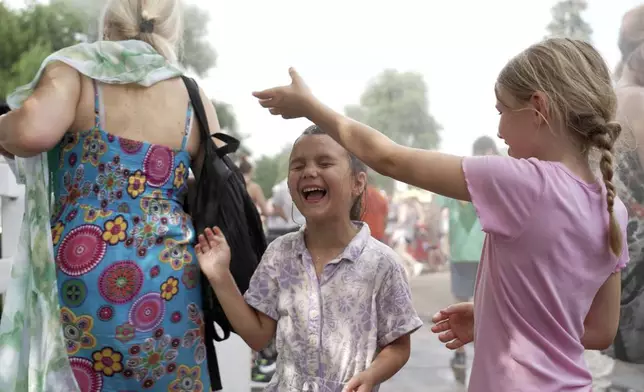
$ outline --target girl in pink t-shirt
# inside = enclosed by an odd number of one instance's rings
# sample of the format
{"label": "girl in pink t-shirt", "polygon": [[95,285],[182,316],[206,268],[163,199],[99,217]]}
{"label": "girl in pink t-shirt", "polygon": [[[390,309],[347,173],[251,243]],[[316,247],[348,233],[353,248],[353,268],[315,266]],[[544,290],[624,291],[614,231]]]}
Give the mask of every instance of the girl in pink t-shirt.
{"label": "girl in pink t-shirt", "polygon": [[[609,346],[616,332],[619,314],[620,272],[628,260],[625,231],[627,212],[622,202],[616,197],[613,182],[613,147],[621,131],[620,125],[615,123],[616,99],[609,70],[600,55],[590,44],[576,40],[557,38],[544,41],[530,47],[511,60],[499,74],[495,87],[500,122],[498,135],[509,147],[510,157],[489,156],[464,158],[399,145],[372,128],[336,113],[316,99],[296,72],[291,70],[292,85],[270,89],[254,94],[271,113],[286,118],[307,117],[368,165],[382,174],[445,196],[473,202],[486,237],[478,274],[474,302],[454,305],[435,315],[433,329],[448,348],[455,349],[473,341],[475,351],[469,391],[591,391],[591,377],[583,358],[584,349],[602,349]],[[595,149],[600,155],[601,180],[597,178],[588,154]]]}

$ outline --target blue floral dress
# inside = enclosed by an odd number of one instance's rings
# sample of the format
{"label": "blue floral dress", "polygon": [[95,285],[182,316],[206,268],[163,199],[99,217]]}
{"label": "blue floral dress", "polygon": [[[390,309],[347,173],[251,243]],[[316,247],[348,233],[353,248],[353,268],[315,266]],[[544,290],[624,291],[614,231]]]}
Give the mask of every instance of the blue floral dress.
{"label": "blue floral dress", "polygon": [[194,231],[190,218],[183,209],[191,158],[185,148],[192,120],[192,107],[188,105],[184,141],[180,150],[114,136],[101,129],[99,90],[95,83],[95,126],[90,130],[66,135],[59,146],[60,158],[55,178],[56,201],[51,221],[64,338],[73,373],[82,392],[109,391],[210,391],[204,340],[204,327],[200,291],[200,273],[193,247]]}

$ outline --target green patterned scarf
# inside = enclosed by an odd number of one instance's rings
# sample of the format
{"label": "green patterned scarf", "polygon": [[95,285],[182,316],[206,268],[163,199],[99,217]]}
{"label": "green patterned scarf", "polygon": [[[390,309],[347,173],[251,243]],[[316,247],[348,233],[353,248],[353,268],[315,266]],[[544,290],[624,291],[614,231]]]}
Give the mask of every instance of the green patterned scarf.
{"label": "green patterned scarf", "polygon": [[[58,153],[54,151],[29,158],[18,158],[10,164],[19,183],[26,185],[25,210],[18,247],[13,260],[10,280],[6,294],[0,329],[0,392],[77,392],[79,388],[73,376],[66,350],[60,319],[59,298],[56,279],[56,270],[50,224],[51,211],[50,207],[51,183],[49,167],[50,158]],[[34,91],[47,64],[56,61],[64,62],[89,78],[108,84],[127,84],[136,83],[147,87],[158,82],[182,75],[182,70],[169,62],[143,41],[130,40],[121,42],[101,41],[91,44],[81,44],[63,49],[51,55],[44,61],[32,82],[17,89],[7,100],[12,109],[19,108]]]}

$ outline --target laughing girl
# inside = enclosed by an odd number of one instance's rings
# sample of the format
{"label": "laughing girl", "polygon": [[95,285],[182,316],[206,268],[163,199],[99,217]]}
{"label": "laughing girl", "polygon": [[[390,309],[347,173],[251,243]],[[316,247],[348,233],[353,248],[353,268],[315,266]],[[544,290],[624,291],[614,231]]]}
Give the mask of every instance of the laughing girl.
{"label": "laughing girl", "polygon": [[357,221],[360,215],[360,201],[366,185],[366,167],[316,126],[311,126],[295,143],[290,156],[288,183],[293,202],[306,219],[306,224],[300,231],[282,236],[270,244],[244,296],[239,292],[229,271],[230,251],[222,233],[216,228],[201,235],[196,249],[199,262],[236,332],[256,351],[263,349],[275,333],[278,353],[277,372],[264,391],[355,391],[364,392],[377,391],[379,384],[391,377],[403,367],[410,355],[410,334],[423,325],[412,306],[410,289],[397,254],[385,245],[371,237],[368,226]]}

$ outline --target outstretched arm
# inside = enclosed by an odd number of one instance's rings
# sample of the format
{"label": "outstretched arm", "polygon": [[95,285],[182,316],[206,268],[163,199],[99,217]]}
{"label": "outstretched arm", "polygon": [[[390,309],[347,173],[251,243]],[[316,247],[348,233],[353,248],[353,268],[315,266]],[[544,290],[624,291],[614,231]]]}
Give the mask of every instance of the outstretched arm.
{"label": "outstretched arm", "polygon": [[369,166],[381,174],[418,187],[453,198],[463,200],[470,200],[461,164],[462,158],[437,152],[407,147],[398,144],[373,128],[337,113],[314,97],[299,75],[291,68],[292,85],[279,87],[255,93],[262,106],[269,108],[271,113],[286,118],[306,117],[319,126],[344,147]]}
{"label": "outstretched arm", "polygon": [[240,292],[231,274],[228,270],[227,272],[209,279],[209,280],[222,307],[235,332],[255,351],[260,351],[266,347],[276,330],[276,321],[249,306]]}
{"label": "outstretched arm", "polygon": [[[195,249],[202,272],[206,275],[227,317],[236,333],[255,351],[260,351],[266,347],[276,330],[276,320],[248,305],[237,286],[230,271],[230,249],[223,234],[217,227],[212,230],[207,228],[205,233],[199,236],[199,242]],[[264,272],[261,263],[257,271],[260,275]],[[265,276],[259,276],[255,279],[267,278]]]}
{"label": "outstretched arm", "polygon": [[340,144],[370,167],[381,174],[412,185],[449,197],[461,200],[470,200],[462,167],[462,157],[455,156],[434,151],[413,148],[399,145],[380,132],[366,125],[342,115],[317,100],[312,102],[308,118],[323,129]]}

